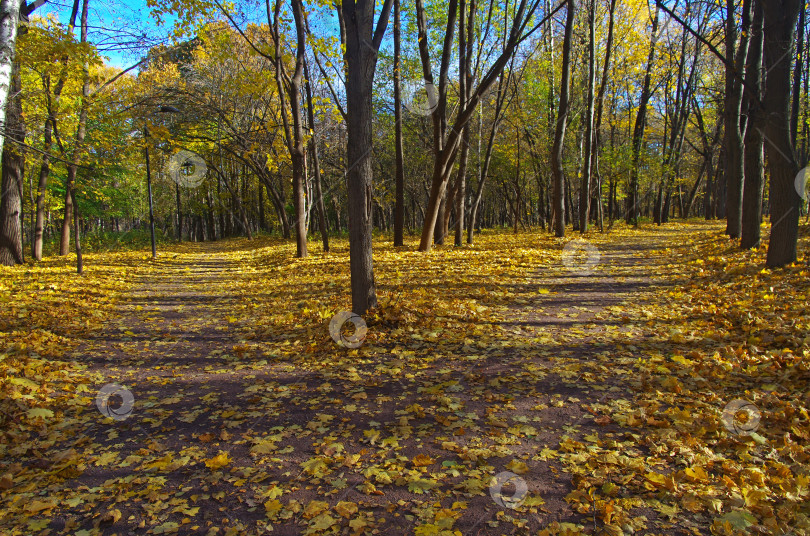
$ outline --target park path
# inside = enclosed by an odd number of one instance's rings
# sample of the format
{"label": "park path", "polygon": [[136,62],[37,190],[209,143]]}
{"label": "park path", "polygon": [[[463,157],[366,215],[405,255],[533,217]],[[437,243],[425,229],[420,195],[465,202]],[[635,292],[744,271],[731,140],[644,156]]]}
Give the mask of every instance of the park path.
{"label": "park path", "polygon": [[[142,272],[121,304],[120,316],[101,330],[76,352],[101,384],[121,386],[132,396],[131,408],[122,405],[125,395],[118,389],[107,404],[113,419],[105,419],[95,404],[85,410],[88,426],[80,433],[74,446],[85,449],[86,457],[92,460],[87,469],[69,483],[72,488],[97,490],[99,502],[109,500],[134,517],[127,522],[101,523],[106,535],[124,527],[150,528],[150,517],[175,512],[210,526],[244,526],[246,519],[236,509],[244,506],[244,498],[228,497],[220,483],[201,478],[200,463],[217,456],[223,444],[233,443],[240,433],[261,427],[261,416],[249,417],[242,412],[247,405],[244,387],[273,372],[273,368],[242,355],[243,347],[235,326],[239,319],[234,316],[241,298],[232,288],[243,267],[228,254],[234,247],[225,243],[186,244],[181,252],[160,253],[153,270]],[[194,524],[178,529],[173,522],[165,522],[157,533],[207,533]],[[233,462],[251,463],[247,447],[226,449]],[[70,529],[72,521],[69,516],[55,518],[51,528]],[[190,500],[190,495],[205,489],[204,500]],[[229,429],[220,424],[223,416],[236,425]],[[144,508],[133,508],[132,496],[136,505],[145,499]],[[259,521],[264,516],[260,513],[247,516]],[[136,477],[136,469],[145,472],[143,480]]]}
{"label": "park path", "polygon": [[[631,410],[638,379],[630,373],[632,363],[643,355],[637,348],[655,342],[656,334],[645,327],[645,307],[656,289],[672,287],[674,281],[662,277],[673,255],[690,255],[689,247],[673,242],[674,233],[666,228],[657,228],[655,232],[627,233],[618,238],[593,233],[585,238],[575,235],[561,252],[557,262],[543,265],[515,284],[512,291],[516,298],[504,318],[504,329],[513,336],[511,344],[517,364],[529,356],[533,373],[544,379],[530,391],[536,401],[538,392],[544,394],[544,403],[549,405],[538,427],[541,431],[537,439],[547,448],[593,442],[595,437],[620,437],[629,431],[616,421],[615,409]],[[585,526],[589,534],[598,534],[605,526],[598,519],[577,514],[566,499],[577,486],[577,480],[588,473],[575,466],[582,461],[573,454],[566,463],[565,456],[543,460],[525,477],[530,491],[536,489],[545,499],[544,515],[536,515],[531,528],[542,529],[552,522],[574,522]],[[645,508],[634,513],[654,521],[659,517],[656,511]],[[641,447],[633,454],[642,458],[647,452]],[[673,530],[661,534],[678,534]]]}
{"label": "park path", "polygon": [[[633,355],[628,342],[647,335],[642,325],[623,318],[622,303],[643,301],[650,287],[660,283],[653,274],[664,269],[663,260],[651,254],[671,244],[662,230],[652,242],[649,234],[623,237],[619,243],[597,243],[600,261],[583,273],[573,273],[561,262],[542,265],[524,280],[510,284],[515,300],[498,323],[506,335],[476,364],[450,363],[442,370],[419,372],[412,379],[402,376],[348,381],[334,369],[314,372],[252,354],[240,334],[242,296],[235,289],[245,267],[229,253],[227,244],[190,245],[181,253],[164,253],[123,302],[121,315],[81,348],[82,359],[92,367],[100,384],[115,383],[126,387],[133,395],[132,415],[115,423],[103,418],[95,407],[85,408],[92,415],[75,445],[89,461],[85,470],[68,484],[71,489],[92,490],[97,502],[124,515],[103,527],[103,535],[127,529],[134,534],[148,534],[158,520],[166,533],[209,534],[210,527],[236,528],[239,535],[267,524],[264,503],[277,497],[272,490],[285,488],[285,501],[294,496],[305,507],[311,500],[350,501],[381,518],[396,504],[422,505],[423,494],[411,494],[407,485],[378,485],[382,494],[360,492],[365,479],[360,468],[347,465],[336,479],[321,481],[302,474],[301,465],[323,455],[325,446],[339,438],[346,455],[364,456],[381,445],[365,438],[370,421],[390,430],[402,425],[403,408],[435,399],[424,394],[425,386],[455,381],[454,399],[463,405],[468,416],[452,424],[454,451],[406,435],[395,450],[409,460],[419,453],[439,460],[481,451],[481,439],[495,436],[516,423],[530,423],[533,431],[510,451],[525,462],[528,491],[543,498],[544,505],[526,518],[525,528],[535,532],[553,522],[576,522],[595,532],[601,525],[572,510],[566,498],[576,487],[576,476],[562,459],[541,456],[545,449],[557,449],[566,436],[575,442],[595,433],[621,434],[623,429],[606,414],[610,404],[633,398],[622,368]],[[509,526],[495,522],[499,508],[485,491],[469,500],[469,507],[453,526],[464,534],[511,534]],[[273,526],[275,534],[297,534],[318,518],[296,516]],[[52,529],[65,529],[87,520],[88,510],[80,506],[71,513],[54,517]],[[256,455],[256,439],[274,433],[283,439],[267,447],[270,459]],[[429,439],[439,429],[431,414],[413,418]],[[397,534],[402,522],[390,516],[380,527],[383,534]],[[327,393],[328,407],[305,397]],[[507,469],[506,460],[491,462],[497,472]],[[228,464],[217,468],[217,456],[225,453]],[[360,413],[339,411],[357,404]],[[447,419],[436,413],[436,421],[449,426]],[[650,520],[657,519],[654,511],[643,511]],[[383,467],[372,457],[368,467]],[[96,516],[107,514],[89,509]]]}

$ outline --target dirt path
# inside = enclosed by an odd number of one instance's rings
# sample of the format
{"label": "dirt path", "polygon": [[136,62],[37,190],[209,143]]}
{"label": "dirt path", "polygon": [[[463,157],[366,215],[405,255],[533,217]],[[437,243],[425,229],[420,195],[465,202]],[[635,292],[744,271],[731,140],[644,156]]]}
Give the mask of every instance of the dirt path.
{"label": "dirt path", "polygon": [[[636,314],[650,298],[653,287],[668,287],[673,284],[657,276],[665,270],[667,261],[655,252],[678,249],[664,228],[654,235],[630,236],[622,240],[591,242],[577,237],[566,244],[557,263],[543,266],[514,289],[517,300],[506,316],[506,330],[514,335],[515,355],[532,355],[531,363],[542,380],[529,392],[549,408],[534,420],[541,432],[537,439],[543,442],[543,447],[567,453],[563,456],[543,455],[524,477],[530,491],[535,488],[546,500],[544,513],[534,517],[540,529],[554,522],[573,522],[585,528],[587,534],[597,534],[606,527],[590,510],[587,515],[577,512],[569,499],[580,489],[612,482],[606,474],[588,483],[589,469],[576,466],[586,461],[578,452],[600,446],[602,441],[622,441],[635,433],[616,422],[615,408],[631,410],[638,379],[629,374],[630,364],[640,356],[635,347],[654,337]],[[627,455],[642,460],[648,449],[632,440],[625,443]],[[648,508],[638,508],[631,513],[655,523],[664,523],[658,513]],[[636,532],[647,528],[646,523],[630,524],[624,530]],[[681,534],[676,528],[671,527],[660,534]],[[586,503],[590,497],[580,496]]]}
{"label": "dirt path", "polygon": [[[95,407],[80,408],[78,417],[89,423],[72,446],[86,465],[78,476],[50,490],[67,506],[49,527],[66,533],[92,523],[101,534],[265,534],[296,534],[350,521],[355,532],[373,526],[382,534],[410,533],[414,525],[450,526],[464,534],[532,534],[554,522],[577,522],[589,533],[602,528],[601,522],[574,510],[566,498],[578,488],[579,477],[570,458],[597,435],[615,441],[626,433],[609,412],[607,406],[631,402],[630,386],[620,370],[633,356],[618,340],[644,336],[642,327],[622,320],[620,303],[642,298],[657,267],[645,252],[660,248],[666,237],[658,244],[633,239],[619,245],[599,245],[601,258],[587,273],[573,273],[561,263],[546,266],[512,289],[517,301],[498,325],[507,335],[460,348],[458,358],[425,362],[420,355],[432,356],[429,343],[419,355],[383,347],[365,356],[362,365],[304,364],[273,358],[273,349],[285,344],[283,331],[242,338],[252,331],[236,316],[245,299],[233,290],[246,267],[206,245],[193,252],[161,256],[155,278],[140,281],[117,322],[109,325],[79,352],[98,374],[99,384],[119,384],[132,393],[132,411],[119,419],[105,419]],[[497,504],[488,491],[492,475],[514,471],[526,482],[529,510],[515,511]],[[116,396],[109,399],[112,412],[128,413]],[[635,513],[656,521],[656,513],[648,509]],[[502,492],[507,498],[514,492],[513,481]],[[627,450],[631,456],[643,456],[643,449]]]}

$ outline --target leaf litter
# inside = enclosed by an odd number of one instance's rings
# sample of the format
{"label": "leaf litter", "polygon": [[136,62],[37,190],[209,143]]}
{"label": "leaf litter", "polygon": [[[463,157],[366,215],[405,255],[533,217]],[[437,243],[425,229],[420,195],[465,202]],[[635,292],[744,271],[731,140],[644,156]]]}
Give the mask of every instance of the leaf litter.
{"label": "leaf litter", "polygon": [[[808,534],[808,518],[808,309],[810,290],[806,260],[779,271],[764,270],[764,251],[739,252],[715,224],[689,223],[587,236],[602,258],[584,273],[562,263],[563,241],[544,234],[483,233],[475,247],[443,247],[428,255],[382,243],[374,250],[380,306],[366,315],[368,335],[360,349],[341,348],[329,337],[328,320],[349,307],[348,243],[338,241],[332,253],[294,260],[292,245],[271,238],[176,246],[151,264],[141,252],[88,256],[86,277],[72,276],[69,259],[53,259],[15,271],[0,268],[0,374],[1,398],[0,525],[4,534],[496,534]],[[135,397],[132,413],[121,420],[104,416],[95,405],[98,389],[111,382],[124,387]],[[507,471],[526,482],[526,496],[505,506],[515,485],[492,491],[493,477]],[[741,428],[724,426],[724,408],[740,398],[757,412],[730,416]]]}

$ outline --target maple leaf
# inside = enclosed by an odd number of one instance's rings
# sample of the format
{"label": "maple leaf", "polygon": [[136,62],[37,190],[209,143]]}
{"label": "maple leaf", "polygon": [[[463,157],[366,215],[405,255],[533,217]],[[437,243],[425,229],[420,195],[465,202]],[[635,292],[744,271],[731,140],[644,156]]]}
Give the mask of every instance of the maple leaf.
{"label": "maple leaf", "polygon": [[408,490],[413,493],[421,494],[426,492],[440,485],[435,481],[419,478],[421,479],[412,480],[408,482]]}
{"label": "maple leaf", "polygon": [[349,518],[358,511],[358,507],[356,503],[345,501],[340,501],[335,505],[334,509],[338,514],[345,518]]}
{"label": "maple leaf", "polygon": [[205,464],[208,468],[212,470],[216,470],[224,467],[230,464],[232,460],[227,452],[221,451],[219,454],[209,459],[205,460]]}

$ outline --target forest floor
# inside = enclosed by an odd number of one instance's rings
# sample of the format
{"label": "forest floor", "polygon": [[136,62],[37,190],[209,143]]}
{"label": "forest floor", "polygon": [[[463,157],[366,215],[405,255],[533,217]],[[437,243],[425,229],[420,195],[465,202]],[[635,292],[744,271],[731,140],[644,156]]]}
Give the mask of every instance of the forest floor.
{"label": "forest floor", "polygon": [[[153,262],[144,251],[87,255],[85,276],[74,276],[69,257],[0,272],[0,534],[208,534],[373,534],[460,535],[497,534],[810,534],[810,272],[806,255],[794,266],[774,271],[764,270],[764,250],[741,253],[716,224],[689,222],[636,230],[620,227],[607,233],[557,239],[542,233],[484,233],[473,247],[442,246],[427,255],[378,240],[374,256],[380,306],[367,315],[368,331],[362,345],[351,350],[330,338],[329,320],[349,306],[348,243],[338,240],[327,254],[313,241],[309,259],[293,259],[294,245],[266,238],[173,246]],[[810,229],[803,226],[800,252],[806,251]]]}

